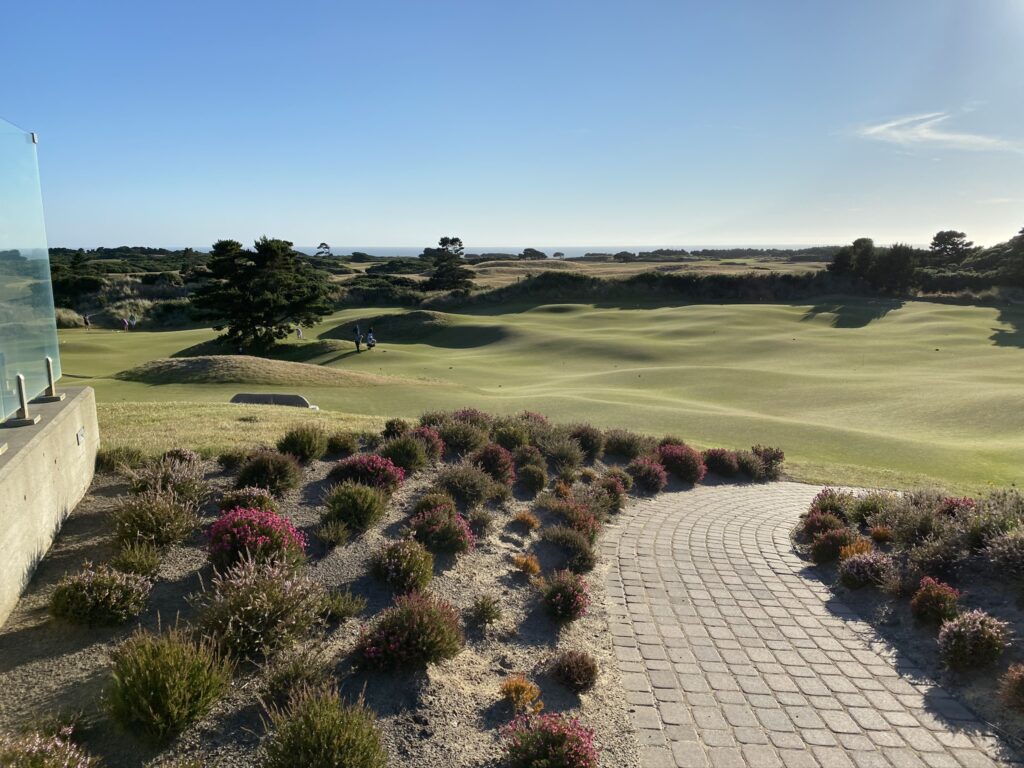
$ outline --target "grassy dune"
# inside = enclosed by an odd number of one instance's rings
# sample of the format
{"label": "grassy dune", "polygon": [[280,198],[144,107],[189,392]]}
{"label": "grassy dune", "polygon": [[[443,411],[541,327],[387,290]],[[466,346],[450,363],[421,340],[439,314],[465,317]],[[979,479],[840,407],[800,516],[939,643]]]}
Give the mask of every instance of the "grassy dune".
{"label": "grassy dune", "polygon": [[[195,402],[224,404],[237,391],[296,391],[355,424],[394,415],[412,417],[427,409],[471,405],[498,412],[535,408],[563,420],[583,420],[655,433],[676,432],[698,445],[748,446],[759,441],[785,447],[792,475],[803,480],[891,486],[938,484],[963,491],[1024,481],[1024,311],[915,302],[906,303],[837,298],[817,305],[705,305],[617,308],[552,304],[532,309],[509,307],[442,316],[432,312],[394,322],[382,316],[403,314],[401,310],[372,309],[339,313],[306,334],[308,341],[286,345],[279,356],[302,366],[289,372],[287,384],[149,383],[117,379],[119,373],[212,340],[210,330],[130,334],[79,329],[60,332],[65,384],[87,383],[95,387],[100,403],[128,403],[129,419],[102,407],[107,442],[119,441],[137,418],[152,428],[159,416],[146,417],[146,403]],[[348,340],[352,322],[374,317],[380,345],[374,352],[357,355]],[[372,376],[327,381],[313,365]],[[178,424],[163,439],[194,431],[178,415],[180,407],[163,412]],[[234,432],[217,430],[208,446],[237,439]],[[258,372],[253,372],[251,381],[277,381]]]}

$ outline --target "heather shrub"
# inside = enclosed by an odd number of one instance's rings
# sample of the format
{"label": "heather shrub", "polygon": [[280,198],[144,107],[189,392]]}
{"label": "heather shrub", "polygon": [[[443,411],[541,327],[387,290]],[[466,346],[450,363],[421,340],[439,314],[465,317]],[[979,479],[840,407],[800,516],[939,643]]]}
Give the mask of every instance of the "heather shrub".
{"label": "heather shrub", "polygon": [[355,433],[342,431],[333,433],[328,437],[327,448],[327,453],[331,455],[341,455],[346,456],[358,453],[360,450],[360,443],[359,438]]}
{"label": "heather shrub", "polygon": [[489,475],[494,481],[510,487],[515,482],[516,474],[513,458],[509,451],[496,443],[490,443],[472,455],[471,462]]}
{"label": "heather shrub", "polygon": [[597,539],[601,529],[601,523],[593,513],[585,506],[574,500],[564,500],[554,498],[546,500],[545,507],[561,518],[568,527],[581,533],[592,543]]}
{"label": "heather shrub", "polygon": [[217,505],[221,511],[225,511],[237,508],[260,509],[277,513],[278,505],[271,492],[267,489],[255,487],[246,487],[238,489],[226,491]]}
{"label": "heather shrub", "polygon": [[520,487],[530,495],[535,495],[542,491],[547,485],[549,481],[545,468],[539,465],[533,464],[518,467],[518,479]]}
{"label": "heather shrub", "polygon": [[606,470],[603,476],[606,478],[615,478],[621,483],[626,492],[629,492],[633,487],[634,481],[632,476],[625,470],[619,467],[611,467]]}
{"label": "heather shrub", "polygon": [[304,561],[306,540],[304,535],[287,519],[267,510],[235,508],[222,513],[206,531],[210,559],[216,569],[223,569],[244,558],[248,558],[260,563],[269,562],[283,562],[294,566]]}
{"label": "heather shrub", "polygon": [[407,475],[415,473],[427,465],[428,461],[426,449],[423,443],[411,435],[402,435],[389,440],[379,449],[379,454],[390,461],[396,466],[402,469]]}
{"label": "heather shrub", "polygon": [[146,577],[132,573],[122,572],[103,565],[95,567],[87,562],[79,573],[63,576],[52,594],[50,604],[50,613],[55,617],[72,623],[92,626],[121,624],[143,612],[153,583]]}
{"label": "heather shrub", "polygon": [[886,544],[892,542],[894,537],[894,534],[890,526],[885,525],[875,525],[870,528],[869,533],[870,538],[877,544]]}
{"label": "heather shrub", "polygon": [[351,532],[348,526],[340,520],[328,520],[320,523],[316,531],[316,535],[325,546],[330,547],[336,547],[341,546],[348,542],[351,537]]}
{"label": "heather shrub", "polygon": [[736,476],[740,470],[738,458],[736,452],[721,448],[712,448],[704,451],[702,457],[707,470],[723,477],[730,478]]}
{"label": "heather shrub", "polygon": [[915,618],[926,623],[939,623],[953,618],[959,614],[959,606],[960,592],[951,586],[927,576],[921,579],[919,587],[912,597],[910,607]]}
{"label": "heather shrub", "polygon": [[576,573],[583,573],[591,571],[596,566],[597,555],[593,548],[591,540],[587,534],[564,525],[548,527],[542,532],[542,539],[560,548],[567,556],[566,567]]}
{"label": "heather shrub", "polygon": [[839,556],[839,560],[842,561],[852,556],[870,553],[875,549],[873,543],[869,538],[861,536],[856,536],[852,542],[840,548]]}
{"label": "heather shrub", "polygon": [[436,484],[441,490],[447,493],[457,502],[465,507],[473,507],[497,497],[500,493],[499,488],[490,475],[478,467],[467,463],[443,467],[437,475]]}
{"label": "heather shrub", "polygon": [[647,451],[651,449],[653,441],[649,438],[627,430],[619,429],[613,429],[605,431],[605,440],[604,451],[606,455],[620,457],[629,461],[637,458]]}
{"label": "heather shrub", "polygon": [[572,621],[586,615],[590,602],[589,592],[587,582],[580,575],[568,570],[561,570],[555,572],[540,585],[542,602],[550,615],[558,621]]}
{"label": "heather shrub", "polygon": [[598,485],[589,485],[581,484],[574,487],[572,491],[572,497],[578,503],[588,510],[595,519],[601,522],[606,521],[610,514],[616,510],[615,501],[610,493],[604,488]]}
{"label": "heather shrub", "polygon": [[549,672],[555,679],[574,692],[579,693],[592,689],[596,682],[599,674],[598,664],[592,655],[584,651],[570,650],[559,653],[550,663]]}
{"label": "heather shrub", "polygon": [[876,551],[869,551],[853,554],[841,560],[839,567],[839,580],[847,587],[855,589],[867,586],[880,584],[884,576],[890,560],[889,556]]}
{"label": "heather shrub", "polygon": [[263,764],[266,768],[292,768],[297,765],[306,768],[387,768],[388,758],[377,724],[375,714],[361,700],[351,704],[342,701],[333,685],[322,685],[315,687],[304,686],[297,689],[284,708],[271,707],[268,714],[270,734],[265,743],[266,758]]}
{"label": "heather shrub", "polygon": [[404,593],[423,590],[431,581],[433,574],[433,557],[422,544],[412,539],[403,539],[396,542],[386,543],[374,556],[372,566],[375,575],[387,583],[395,592]]}
{"label": "heather shrub", "polygon": [[819,534],[827,531],[840,529],[846,527],[841,519],[834,514],[817,511],[811,511],[802,518],[799,530],[801,535],[806,539],[811,540]]}
{"label": "heather shrub", "polygon": [[489,435],[487,431],[463,422],[448,422],[437,427],[438,433],[448,450],[460,455],[467,454],[482,448],[489,442]]}
{"label": "heather shrub", "polygon": [[478,595],[474,600],[467,613],[470,622],[475,625],[481,627],[487,627],[498,622],[502,617],[502,612],[499,600],[491,595]]}
{"label": "heather shrub", "polygon": [[143,466],[147,460],[145,454],[138,448],[126,446],[102,447],[97,451],[95,466],[96,471],[103,472],[122,472],[126,469],[134,469]]}
{"label": "heather shrub", "polygon": [[330,676],[328,657],[316,650],[296,648],[277,657],[268,664],[265,671],[267,702],[275,706],[282,706],[297,692],[307,687],[317,687],[327,682]]}
{"label": "heather shrub", "polygon": [[463,649],[464,639],[456,610],[448,603],[439,598],[418,593],[396,597],[394,606],[383,612],[373,626],[363,632],[359,639],[356,654],[360,665],[368,668],[385,669],[419,668],[452,658]]}
{"label": "heather shrub", "polygon": [[0,734],[0,764],[6,768],[98,768],[100,762],[72,741],[72,728],[62,728],[57,733],[49,734],[34,732],[18,734]]}
{"label": "heather shrub", "polygon": [[306,636],[319,621],[323,605],[323,589],[309,577],[280,562],[258,563],[251,559],[242,559],[224,571],[214,573],[209,590],[204,590],[191,600],[197,609],[197,626],[204,635],[212,638],[222,652],[236,658],[254,659],[261,656],[267,657]]}
{"label": "heather shrub", "polygon": [[980,610],[974,610],[962,613],[942,623],[938,637],[939,653],[944,664],[951,669],[963,669],[990,665],[996,661],[1009,644],[1008,623],[995,618]]}
{"label": "heather shrub", "polygon": [[1000,680],[999,691],[1002,699],[1005,704],[1015,710],[1024,710],[1024,664],[1011,664]]}
{"label": "heather shrub", "polygon": [[976,502],[973,498],[967,497],[943,497],[936,507],[936,513],[947,516],[956,517],[971,513],[976,507]]}
{"label": "heather shrub", "polygon": [[984,552],[992,570],[1001,577],[1008,577],[1014,579],[1024,578],[1024,529],[1016,529],[1009,532],[991,538]]}
{"label": "heather shrub", "polygon": [[111,566],[117,570],[122,572],[144,576],[151,579],[157,575],[161,561],[161,557],[159,549],[151,543],[143,541],[123,543],[110,562]]}
{"label": "heather shrub", "polygon": [[515,714],[537,714],[543,709],[544,705],[540,699],[541,691],[537,685],[529,681],[522,675],[511,675],[502,682],[500,689],[502,697],[509,705]]}
{"label": "heather shrub", "polygon": [[901,505],[890,517],[895,543],[901,548],[910,548],[930,538],[943,537],[952,527],[948,520],[937,515],[932,509],[919,507],[909,503]]}
{"label": "heather shrub", "polygon": [[159,548],[180,542],[198,526],[199,518],[195,503],[177,497],[171,492],[146,491],[135,495],[120,498],[111,515],[116,540],[122,544],[146,542]]}
{"label": "heather shrub", "polygon": [[763,479],[772,480],[778,480],[781,474],[785,456],[781,448],[758,445],[751,447],[751,452],[760,462]]}
{"label": "heather shrub", "polygon": [[247,448],[236,448],[223,452],[217,456],[217,460],[218,464],[224,472],[229,472],[237,470],[240,467],[253,455],[254,451]]}
{"label": "heather shrub", "polygon": [[664,467],[655,459],[643,457],[632,460],[628,465],[627,470],[635,484],[644,494],[656,494],[664,490],[668,483],[667,474]]}
{"label": "heather shrub", "polygon": [[163,455],[163,459],[174,462],[199,464],[203,458],[195,451],[187,448],[174,448],[166,451]]}
{"label": "heather shrub", "polygon": [[236,484],[239,489],[253,486],[267,489],[276,496],[280,496],[298,486],[301,476],[301,468],[294,457],[274,451],[265,450],[254,454],[242,465]]}
{"label": "heather shrub", "polygon": [[456,512],[445,506],[440,506],[420,512],[414,516],[409,523],[409,531],[415,539],[433,552],[441,552],[460,553],[468,551],[475,547],[476,540],[466,520]]}
{"label": "heather shrub", "polygon": [[814,538],[811,545],[811,552],[812,560],[818,564],[830,562],[837,559],[841,548],[853,542],[858,537],[852,529],[846,528],[830,530],[817,534]]}
{"label": "heather shrub", "polygon": [[540,573],[541,569],[539,561],[535,555],[520,553],[512,555],[512,562],[516,569],[525,575],[532,578]]}
{"label": "heather shrub", "polygon": [[595,487],[599,488],[604,491],[609,501],[609,512],[620,512],[624,508],[627,496],[627,491],[620,479],[616,476],[606,474],[599,477],[595,483]]}
{"label": "heather shrub", "polygon": [[435,463],[441,459],[445,451],[445,445],[437,430],[429,427],[417,427],[407,434],[420,443],[423,447],[428,460]]}
{"label": "heather shrub", "polygon": [[542,453],[536,446],[530,445],[526,445],[515,449],[513,452],[513,458],[517,468],[521,470],[527,466],[536,466],[546,470],[547,466],[547,461]]}
{"label": "heather shrub", "polygon": [[540,521],[534,513],[526,510],[521,510],[514,515],[511,521],[510,525],[526,533],[532,532],[540,527]]}
{"label": "heather shrub", "polygon": [[657,454],[659,463],[666,469],[682,481],[693,484],[700,482],[704,477],[707,470],[700,453],[691,447],[683,445],[666,445],[658,448]]}
{"label": "heather shrub", "polygon": [[182,461],[166,458],[162,458],[146,464],[138,470],[129,470],[127,474],[131,491],[136,494],[148,492],[159,493],[169,493],[180,499],[199,505],[206,499],[209,493],[209,485],[205,480],[201,463],[192,461]]}
{"label": "heather shrub", "polygon": [[329,474],[330,478],[336,482],[341,483],[351,482],[377,489],[385,493],[390,494],[397,490],[405,480],[405,473],[403,469],[395,465],[390,459],[374,454],[361,454],[351,456],[338,462]]}
{"label": "heather shrub", "polygon": [[451,420],[447,412],[441,411],[429,411],[422,414],[418,421],[419,426],[429,427],[436,429]]}
{"label": "heather shrub", "polygon": [[352,593],[350,587],[343,590],[329,589],[324,594],[321,614],[326,622],[340,622],[358,615],[364,611],[368,604],[366,598]]}
{"label": "heather shrub", "polygon": [[953,533],[943,535],[931,536],[905,551],[909,562],[925,574],[938,577],[946,577],[955,573],[961,565],[967,552],[962,548],[960,538]]}
{"label": "heather shrub", "polygon": [[527,426],[517,419],[501,419],[495,422],[491,430],[491,438],[494,442],[510,451],[514,451],[529,444],[531,437],[530,431]]}
{"label": "heather shrub", "polygon": [[844,521],[849,521],[849,514],[855,503],[855,496],[850,492],[825,486],[813,499],[810,506],[810,511],[833,515]]}
{"label": "heather shrub", "polygon": [[139,630],[113,651],[112,684],[107,695],[108,708],[113,719],[132,732],[140,733],[154,741],[163,742],[184,730],[189,725],[207,714],[215,703],[230,687],[232,664],[219,655],[211,643],[204,640],[196,640],[184,631],[175,628],[160,634],[153,634]]}
{"label": "heather shrub", "polygon": [[448,414],[449,418],[454,422],[468,424],[488,432],[494,420],[492,416],[478,409],[472,408],[465,408],[453,411]]}
{"label": "heather shrub", "polygon": [[402,436],[410,432],[412,428],[408,422],[400,418],[393,418],[386,421],[382,433],[382,438],[386,441]]}
{"label": "heather shrub", "polygon": [[486,509],[481,508],[477,508],[469,511],[466,520],[471,531],[478,541],[487,536],[493,526],[494,520],[494,515]]}
{"label": "heather shrub", "polygon": [[543,455],[550,461],[553,468],[557,474],[570,473],[578,469],[582,464],[584,457],[584,453],[579,443],[573,438],[563,434],[556,433],[543,441],[539,447]]}
{"label": "heather shrub", "polygon": [[507,768],[598,768],[599,756],[595,746],[593,731],[581,725],[577,719],[559,714],[519,716],[501,732],[506,742],[505,751]]}
{"label": "heather shrub", "polygon": [[454,500],[448,493],[441,491],[433,490],[429,491],[419,498],[413,507],[412,514],[414,515],[440,507],[450,510],[453,514],[458,511]]}
{"label": "heather shrub", "polygon": [[281,453],[294,456],[301,461],[305,462],[322,458],[328,451],[328,435],[322,426],[316,423],[308,422],[291,427],[277,443],[277,448]]}
{"label": "heather shrub", "polygon": [[892,493],[873,491],[855,498],[852,505],[847,512],[847,518],[853,525],[860,525],[868,522],[880,515],[884,515],[898,503],[899,497]]}
{"label": "heather shrub", "polygon": [[880,586],[881,590],[896,597],[912,596],[918,589],[923,576],[922,572],[905,557],[896,555],[892,557],[884,569]]}
{"label": "heather shrub", "polygon": [[961,513],[958,517],[957,523],[963,531],[966,544],[973,551],[977,551],[985,547],[995,537],[1020,527],[1024,522],[1024,497],[1017,490],[1003,490],[994,492],[987,497],[977,501],[973,509]]}
{"label": "heather shrub", "polygon": [[587,461],[592,462],[604,456],[605,436],[603,432],[589,424],[577,424],[572,427],[570,434],[582,450]]}

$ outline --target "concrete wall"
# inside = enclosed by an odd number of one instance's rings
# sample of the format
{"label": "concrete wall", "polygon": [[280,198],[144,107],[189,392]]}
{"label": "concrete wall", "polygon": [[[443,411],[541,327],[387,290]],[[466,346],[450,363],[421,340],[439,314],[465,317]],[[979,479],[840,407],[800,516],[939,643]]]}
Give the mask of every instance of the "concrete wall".
{"label": "concrete wall", "polygon": [[94,392],[90,387],[65,389],[66,399],[60,402],[30,405],[30,413],[41,413],[42,420],[32,427],[0,428],[0,446],[6,443],[9,449],[0,456],[0,625],[8,617],[38,563],[48,550],[63,521],[85,494],[91,483],[99,441]]}

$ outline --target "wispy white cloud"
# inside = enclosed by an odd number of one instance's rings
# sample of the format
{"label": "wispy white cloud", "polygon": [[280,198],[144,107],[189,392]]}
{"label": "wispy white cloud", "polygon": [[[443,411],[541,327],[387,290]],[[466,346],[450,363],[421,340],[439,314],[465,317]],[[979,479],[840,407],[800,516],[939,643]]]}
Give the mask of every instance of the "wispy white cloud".
{"label": "wispy white cloud", "polygon": [[993,136],[949,130],[944,125],[952,116],[947,112],[936,112],[904,117],[882,123],[861,128],[858,134],[865,138],[895,144],[906,147],[922,146],[927,147],[941,147],[972,151],[995,151],[1019,153],[1024,154],[1024,144]]}

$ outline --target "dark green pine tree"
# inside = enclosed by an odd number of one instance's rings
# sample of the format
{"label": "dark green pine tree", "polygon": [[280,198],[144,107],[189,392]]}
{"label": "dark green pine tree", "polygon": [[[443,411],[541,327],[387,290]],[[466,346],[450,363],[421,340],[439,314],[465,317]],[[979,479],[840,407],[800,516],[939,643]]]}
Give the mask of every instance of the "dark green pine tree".
{"label": "dark green pine tree", "polygon": [[313,325],[330,312],[328,276],[313,267],[295,251],[291,242],[263,237],[255,242],[253,250],[243,249],[241,243],[233,240],[221,240],[213,245],[209,281],[195,292],[193,303],[200,318],[213,321],[215,330],[227,330],[221,338],[233,345],[257,352],[264,352],[291,333],[297,325]]}

